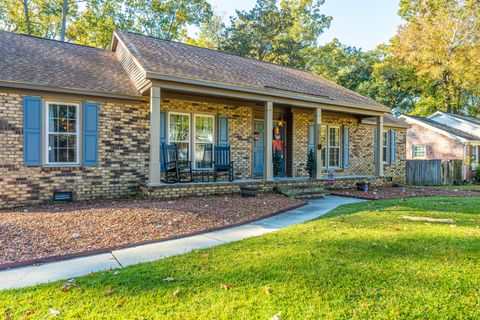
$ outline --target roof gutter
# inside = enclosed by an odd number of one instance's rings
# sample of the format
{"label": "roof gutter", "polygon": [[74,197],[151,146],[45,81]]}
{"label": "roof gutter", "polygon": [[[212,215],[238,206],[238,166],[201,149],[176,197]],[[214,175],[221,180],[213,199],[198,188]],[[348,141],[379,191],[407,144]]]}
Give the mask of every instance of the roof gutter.
{"label": "roof gutter", "polygon": [[268,89],[262,89],[228,84],[202,80],[180,77],[170,76],[155,72],[147,71],[146,76],[147,79],[171,82],[201,86],[219,89],[235,91],[260,95],[266,96],[264,100],[268,100],[268,97],[273,97],[284,98],[312,103],[324,104],[336,106],[352,108],[376,112],[390,113],[390,108],[383,106],[375,106],[357,103],[353,103],[337,100],[319,98],[311,96],[287,93],[283,91]]}
{"label": "roof gutter", "polygon": [[[407,123],[403,124],[398,123],[390,122],[389,121],[384,119],[384,126],[388,127],[397,128],[403,128],[407,129],[411,128],[411,125]],[[370,125],[376,125],[376,123],[375,121],[371,121],[368,119],[362,119],[361,123],[363,124]]]}
{"label": "roof gutter", "polygon": [[9,81],[2,80],[0,83],[0,87],[4,87],[16,89],[22,89],[43,91],[60,93],[81,95],[94,96],[106,98],[112,98],[126,100],[139,101],[143,101],[143,96],[135,96],[118,94],[106,92],[73,88],[58,87],[38,85],[29,83],[25,83]]}

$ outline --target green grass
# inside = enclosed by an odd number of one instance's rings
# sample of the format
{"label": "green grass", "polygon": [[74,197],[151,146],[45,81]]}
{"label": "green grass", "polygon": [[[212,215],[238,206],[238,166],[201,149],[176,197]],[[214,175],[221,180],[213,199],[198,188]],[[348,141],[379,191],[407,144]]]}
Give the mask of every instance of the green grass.
{"label": "green grass", "polygon": [[[480,198],[457,198],[440,197],[379,201],[343,206],[327,217],[264,236],[159,261],[126,268],[117,273],[110,271],[76,279],[77,286],[66,292],[60,291],[63,281],[25,289],[0,292],[0,314],[5,311],[14,319],[23,318],[26,311],[34,312],[30,318],[50,317],[49,308],[61,311],[57,318],[188,319],[269,319],[279,313],[281,319],[422,319],[428,318],[451,319],[480,319]],[[456,219],[455,225],[409,221],[401,218],[406,215]],[[174,282],[164,281],[168,277],[174,277]],[[228,289],[222,288],[222,284],[232,285]],[[106,295],[107,289],[114,292]]]}

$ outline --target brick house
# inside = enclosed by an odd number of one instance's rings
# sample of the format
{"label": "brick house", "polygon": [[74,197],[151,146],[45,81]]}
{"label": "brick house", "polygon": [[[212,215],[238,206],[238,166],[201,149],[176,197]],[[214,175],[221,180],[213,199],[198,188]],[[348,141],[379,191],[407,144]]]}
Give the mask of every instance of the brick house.
{"label": "brick house", "polygon": [[[186,195],[227,193],[237,191],[241,183],[256,184],[267,190],[278,184],[309,183],[306,164],[309,151],[313,149],[318,169],[313,180],[324,181],[327,170],[335,170],[336,187],[352,186],[356,181],[367,178],[378,184],[389,182],[403,183],[405,174],[406,123],[390,115],[388,108],[306,71],[266,63],[221,52],[119,31],[113,34],[111,48],[106,50],[0,31],[0,206],[5,207],[51,200],[54,190],[70,190],[76,199],[111,198],[143,192],[149,195],[166,198]],[[208,170],[212,165],[212,153],[220,142],[230,145],[236,180],[232,182],[169,184],[162,183],[162,144],[176,144],[180,155],[191,160],[194,170]],[[273,143],[281,154],[280,178],[273,177]]]}
{"label": "brick house", "polygon": [[426,118],[422,117],[410,116],[402,115],[400,118],[412,126],[407,132],[407,159],[412,160],[432,160],[436,159],[445,160],[463,160],[463,179],[472,181],[474,174],[472,170],[479,161],[480,131],[480,119],[439,111]]}

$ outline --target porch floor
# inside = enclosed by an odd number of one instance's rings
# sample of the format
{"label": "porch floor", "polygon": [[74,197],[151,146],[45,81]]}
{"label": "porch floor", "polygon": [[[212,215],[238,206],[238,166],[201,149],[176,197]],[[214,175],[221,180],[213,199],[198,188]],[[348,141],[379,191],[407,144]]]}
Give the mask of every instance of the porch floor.
{"label": "porch floor", "polygon": [[[268,182],[274,183],[278,182],[282,182],[286,183],[291,182],[305,182],[309,181],[313,182],[317,181],[320,182],[324,182],[328,180],[328,176],[322,176],[322,178],[317,180],[313,180],[307,177],[279,177],[272,180],[265,180],[261,177],[238,179],[233,180],[235,181],[229,181],[226,179],[218,179],[216,182],[212,181],[195,181],[191,182],[169,183],[165,183],[163,182],[157,185],[148,185],[152,187],[159,186],[177,186],[200,185],[209,184],[207,185],[226,184],[240,185],[249,184],[258,184]],[[362,175],[344,175],[342,176],[335,176],[333,181],[342,180],[363,179],[367,179],[371,180],[379,177],[374,176]]]}

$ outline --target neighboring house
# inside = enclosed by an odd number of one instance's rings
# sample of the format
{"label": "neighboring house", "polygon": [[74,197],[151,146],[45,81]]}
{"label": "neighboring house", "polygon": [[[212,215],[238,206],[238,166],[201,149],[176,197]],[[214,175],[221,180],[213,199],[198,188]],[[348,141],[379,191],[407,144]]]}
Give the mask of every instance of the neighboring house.
{"label": "neighboring house", "polygon": [[473,179],[473,170],[476,166],[479,160],[480,130],[480,119],[443,112],[437,112],[426,118],[411,116],[401,116],[400,118],[411,125],[407,135],[407,159],[420,159],[431,160],[435,159],[448,160],[464,160],[464,166],[463,178],[467,180]]}
{"label": "neighboring house", "polygon": [[[114,33],[110,50],[100,49],[0,31],[0,207],[39,202],[51,199],[54,190],[71,190],[76,199],[110,198],[136,193],[140,190],[151,196],[162,197],[227,193],[237,190],[241,183],[256,184],[267,190],[277,183],[308,183],[306,166],[309,148],[315,151],[318,167],[323,167],[315,175],[316,181],[324,181],[327,170],[335,169],[335,186],[353,186],[356,181],[367,178],[378,184],[392,182],[403,183],[405,176],[405,146],[407,124],[388,114],[390,109],[309,72],[253,60],[217,51],[120,31]],[[237,180],[232,183],[205,183],[165,185],[162,181],[162,148],[163,144],[177,144],[181,156],[191,160],[195,170],[211,168],[215,145],[230,145]],[[273,181],[272,146],[282,155],[279,176],[297,178]],[[316,127],[322,133],[315,136]],[[376,138],[375,132],[383,133]]]}

